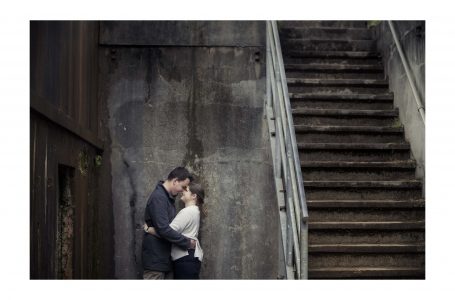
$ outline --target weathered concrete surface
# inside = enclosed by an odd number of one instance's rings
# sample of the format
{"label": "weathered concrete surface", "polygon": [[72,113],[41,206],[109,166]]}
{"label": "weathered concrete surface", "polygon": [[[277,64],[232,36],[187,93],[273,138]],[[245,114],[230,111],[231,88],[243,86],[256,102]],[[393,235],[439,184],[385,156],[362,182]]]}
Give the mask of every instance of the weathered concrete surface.
{"label": "weathered concrete surface", "polygon": [[172,46],[225,46],[229,47],[236,46],[265,46],[265,22],[249,21],[236,22],[230,21],[144,21],[130,22],[106,21],[101,24],[101,30],[100,43],[104,45],[132,45],[163,46],[167,45]]}
{"label": "weathered concrete surface", "polygon": [[[388,24],[384,21],[375,27],[374,34],[377,41],[378,50],[382,53],[385,72],[389,77],[390,90],[394,92],[394,105],[399,108],[400,115],[400,119],[404,125],[406,138],[410,143],[413,156],[417,163],[416,175],[419,179],[424,180],[425,170],[425,127],[423,123],[409,83],[407,77]],[[414,77],[417,90],[425,107],[425,21],[394,21],[398,36]]]}
{"label": "weathered concrete surface", "polygon": [[[116,278],[141,278],[141,254],[143,213],[147,198],[159,180],[164,178],[174,166],[184,165],[194,172],[206,188],[206,207],[208,215],[201,229],[202,245],[205,253],[201,274],[201,278],[214,279],[276,278],[278,274],[278,220],[274,195],[273,176],[266,123],[263,117],[263,104],[265,92],[265,55],[263,47],[118,47],[105,45],[101,61],[102,95],[107,99],[109,110],[109,124],[112,140],[112,191],[114,207],[115,228]],[[266,25],[259,23],[249,28],[257,28],[244,34],[261,36]],[[108,39],[115,39],[117,25],[110,23]],[[181,24],[170,21],[171,32],[177,32]],[[120,33],[131,31],[126,23],[122,22]],[[239,25],[234,22],[228,22],[234,28]],[[103,29],[101,40],[107,40]],[[134,29],[138,24],[131,23]]]}

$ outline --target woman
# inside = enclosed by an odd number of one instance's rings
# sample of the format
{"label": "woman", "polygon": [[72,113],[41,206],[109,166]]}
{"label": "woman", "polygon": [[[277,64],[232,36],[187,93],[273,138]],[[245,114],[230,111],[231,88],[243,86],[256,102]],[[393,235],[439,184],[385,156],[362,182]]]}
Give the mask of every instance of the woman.
{"label": "woman", "polygon": [[[200,226],[200,217],[205,195],[203,188],[199,184],[191,183],[184,190],[181,199],[185,204],[185,207],[179,212],[169,226],[176,231],[189,238],[196,240],[196,248],[194,249],[185,250],[172,244],[171,256],[174,263],[174,279],[199,279],[199,274],[201,266],[201,262],[203,257],[203,251],[197,238]],[[150,234],[157,235],[156,231],[153,227],[149,227],[144,223],[144,231]]]}

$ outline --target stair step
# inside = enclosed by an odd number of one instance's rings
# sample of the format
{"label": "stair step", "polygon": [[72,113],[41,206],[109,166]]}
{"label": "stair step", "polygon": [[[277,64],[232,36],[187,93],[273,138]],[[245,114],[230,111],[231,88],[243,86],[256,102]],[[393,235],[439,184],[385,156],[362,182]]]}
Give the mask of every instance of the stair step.
{"label": "stair step", "polygon": [[397,117],[399,114],[397,109],[389,110],[369,110],[347,109],[312,109],[299,108],[292,109],[292,115],[301,115],[324,116],[364,116],[385,117]]}
{"label": "stair step", "polygon": [[295,93],[289,93],[292,108],[322,109],[349,109],[372,110],[389,110],[393,109],[393,95],[388,96],[386,95],[378,95],[378,98],[373,94],[363,96],[354,94],[350,95],[340,94],[326,94],[324,95],[303,93],[305,94]]}
{"label": "stair step", "polygon": [[340,87],[344,86],[357,87],[388,87],[388,80],[378,79],[323,79],[293,78],[288,78],[287,82],[289,86],[297,85],[314,86],[320,86]]}
{"label": "stair step", "polygon": [[318,21],[278,21],[279,28],[288,27],[310,27],[314,28],[316,27],[345,28],[367,28],[367,21],[360,21],[356,20],[352,21],[344,21],[324,20],[320,20]]}
{"label": "stair step", "polygon": [[315,149],[310,148],[302,149],[299,149],[299,157],[301,161],[314,160],[319,160],[317,161],[325,160],[329,161],[336,160],[363,161],[389,161],[410,159],[410,152],[409,148],[407,149],[348,149],[313,148]]}
{"label": "stair step", "polygon": [[384,66],[380,57],[355,58],[341,57],[294,57],[286,56],[286,52],[283,52],[284,65],[291,64],[331,64],[354,65],[377,65]]}
{"label": "stair step", "polygon": [[286,57],[299,58],[370,58],[368,59],[381,57],[380,53],[373,51],[314,51],[306,50],[308,51],[296,50],[290,50],[284,49],[282,54]]}
{"label": "stair step", "polygon": [[287,38],[311,38],[309,39],[320,38],[328,39],[335,38],[344,37],[348,39],[361,40],[371,40],[372,36],[371,30],[364,28],[357,28],[323,27],[316,27],[290,26],[286,27],[280,26],[279,30],[280,34],[280,37]]}
{"label": "stair step", "polygon": [[417,188],[421,188],[422,184],[419,180],[404,180],[400,181],[396,181],[304,181],[305,188],[354,188],[358,189],[367,188],[387,188],[402,189]]}
{"label": "stair step", "polygon": [[364,207],[358,207],[354,208],[350,207],[330,207],[332,208],[323,207],[321,208],[311,208],[309,212],[309,223],[320,222],[408,222],[425,220],[425,210],[421,208],[406,208],[392,209]]}
{"label": "stair step", "polygon": [[284,49],[294,50],[313,51],[376,51],[376,42],[373,40],[357,40],[335,39],[325,39],[291,38],[283,39],[281,43]]}
{"label": "stair step", "polygon": [[375,162],[343,161],[305,161],[301,162],[301,167],[306,168],[381,168],[404,169],[414,169],[416,166],[415,162],[411,160],[405,161],[399,161],[379,162]]}
{"label": "stair step", "polygon": [[409,143],[298,143],[298,149],[316,149],[320,150],[327,149],[334,150],[332,149],[342,150],[340,149],[347,150],[386,150],[384,149],[391,150],[406,150],[410,149]]}
{"label": "stair step", "polygon": [[425,278],[425,269],[421,268],[370,268],[367,267],[363,268],[325,268],[309,269],[309,279],[326,278],[393,278]]}
{"label": "stair step", "polygon": [[415,168],[416,166],[414,161],[407,161],[372,162],[352,161],[305,161],[301,162],[301,166],[303,177],[305,182],[312,181],[348,181],[355,182],[360,180],[377,181],[381,181],[385,180],[390,181],[394,181],[413,180],[415,177]]}
{"label": "stair step", "polygon": [[409,200],[364,200],[307,200],[307,204],[308,208],[388,208],[392,209],[395,208],[422,208],[425,206],[425,202],[423,199]]}
{"label": "stair step", "polygon": [[394,97],[393,93],[373,94],[333,94],[311,93],[289,93],[290,100],[296,99],[319,100],[363,100],[367,101],[368,100],[385,101],[390,102],[388,101],[393,101]]}
{"label": "stair step", "polygon": [[308,241],[309,245],[316,244],[425,244],[425,231],[421,229],[407,230],[403,231],[399,230],[381,230],[377,229],[367,230],[345,230],[341,229],[337,230],[331,229],[329,230],[315,230],[309,231],[309,237]]}
{"label": "stair step", "polygon": [[418,252],[425,252],[425,244],[310,244],[308,247],[308,251],[312,253],[334,253],[332,252],[341,253],[395,253]]}
{"label": "stair step", "polygon": [[363,222],[309,222],[308,225],[309,230],[341,230],[339,229],[347,230],[345,229],[352,230],[400,230],[425,229],[425,221],[397,221],[375,222],[367,222],[361,221]]}
{"label": "stair step", "polygon": [[[381,132],[377,131],[358,131],[340,130],[336,131],[336,129],[332,131],[328,130],[305,130],[295,128],[297,129],[295,130],[297,143],[328,143],[326,142],[335,143],[399,143],[404,142],[404,135],[402,131],[385,131]],[[305,125],[296,125],[300,127]]]}
{"label": "stair step", "polygon": [[310,125],[295,125],[294,128],[296,133],[307,132],[320,132],[322,133],[329,132],[344,133],[342,132],[353,133],[403,133],[404,131],[402,126],[398,127],[388,126],[332,126]]}
{"label": "stair step", "polygon": [[341,64],[286,64],[285,67],[286,71],[291,70],[319,72],[366,72],[364,73],[371,72],[383,72],[383,66],[379,65],[363,65]]}

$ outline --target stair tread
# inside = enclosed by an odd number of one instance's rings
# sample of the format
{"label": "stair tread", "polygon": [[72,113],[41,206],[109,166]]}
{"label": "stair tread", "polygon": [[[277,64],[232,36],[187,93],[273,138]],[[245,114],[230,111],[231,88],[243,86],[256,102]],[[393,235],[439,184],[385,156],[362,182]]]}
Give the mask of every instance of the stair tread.
{"label": "stair tread", "polygon": [[376,150],[391,149],[395,150],[399,149],[403,149],[405,150],[410,149],[410,145],[407,143],[298,143],[298,149],[353,149],[372,150]]}
{"label": "stair tread", "polygon": [[384,110],[372,110],[350,109],[322,109],[316,108],[318,109],[308,108],[295,108],[291,110],[293,114],[314,115],[341,115],[364,116],[384,116],[389,117],[387,116],[395,117],[399,115],[398,109]]}
{"label": "stair tread", "polygon": [[388,80],[382,79],[319,79],[297,78],[287,78],[287,83],[290,84],[323,85],[337,86],[340,85],[347,85],[351,86],[355,85],[378,86],[388,86]]}
{"label": "stair tread", "polygon": [[352,42],[370,42],[372,43],[376,40],[372,39],[355,39],[341,38],[337,39],[323,38],[302,38],[288,37],[284,39],[284,42],[289,42],[293,43],[298,42],[314,42],[318,43],[329,42],[349,43]]}
{"label": "stair tread", "polygon": [[383,66],[378,64],[368,65],[363,64],[359,65],[353,64],[303,64],[298,64],[292,63],[294,64],[285,64],[285,69],[288,70],[294,69],[303,70],[319,70],[323,71],[334,70],[360,70],[365,71],[369,70],[378,71],[383,71]]}
{"label": "stair tread", "polygon": [[332,222],[322,221],[315,222],[309,221],[309,230],[333,230],[346,229],[369,230],[394,230],[417,229],[424,229],[425,225],[425,221],[415,220],[417,221],[384,221],[380,222],[378,221],[374,222],[374,221],[367,222],[363,221],[359,222],[352,222],[340,221]]}
{"label": "stair tread", "polygon": [[376,58],[380,57],[380,53],[373,51],[316,51],[300,50],[296,51],[295,49],[291,51],[284,51],[284,55],[288,57],[299,57],[316,58],[314,57],[323,58]]}
{"label": "stair tread", "polygon": [[308,181],[304,180],[304,187],[345,187],[368,188],[382,188],[380,187],[389,188],[416,188],[421,187],[421,182],[418,180],[405,180],[383,181]]}
{"label": "stair tread", "polygon": [[328,272],[355,272],[386,271],[407,271],[412,272],[417,271],[421,272],[425,270],[422,268],[390,267],[350,267],[352,268],[346,267],[330,267],[328,268],[310,268],[309,271],[311,271],[316,272],[314,271],[323,272],[321,271]]}
{"label": "stair tread", "polygon": [[308,269],[310,278],[337,278],[341,279],[346,278],[388,278],[386,277],[395,278],[425,278],[425,268],[414,268],[392,267],[386,267],[382,268],[374,267],[367,267],[361,268],[357,267],[349,268],[341,268],[312,268]]}
{"label": "stair tread", "polygon": [[371,30],[367,28],[349,27],[341,27],[317,26],[280,26],[279,30],[309,30],[320,29],[325,30],[346,32],[347,31],[367,31]]}
{"label": "stair tread", "polygon": [[309,270],[318,270],[323,271],[321,270],[334,271],[356,271],[354,270],[363,271],[373,271],[392,270],[401,270],[405,271],[409,270],[424,270],[421,268],[415,268],[395,267],[381,267],[383,268],[377,267],[362,267],[364,268],[354,267],[350,268],[344,267],[331,267],[329,268],[312,268]]}
{"label": "stair tread", "polygon": [[284,20],[282,21],[278,21],[279,28],[284,27],[290,27],[294,26],[305,27],[313,27],[317,28],[321,27],[336,28],[344,28],[342,29],[351,28],[357,28],[368,29],[366,20],[345,20],[341,21],[329,20],[312,20],[308,21],[290,20]]}
{"label": "stair tread", "polygon": [[310,167],[331,168],[337,167],[350,168],[348,167],[355,168],[400,168],[411,169],[416,167],[415,161],[411,160],[402,160],[400,161],[396,161],[378,162],[370,161],[366,162],[360,161],[305,161],[301,162],[301,167]]}
{"label": "stair tread", "polygon": [[425,248],[425,243],[393,243],[384,244],[359,243],[357,244],[309,244],[308,247],[309,252],[317,253],[318,252],[351,252],[360,253],[358,252],[367,253],[392,253],[403,252],[424,252]]}
{"label": "stair tread", "polygon": [[394,96],[393,93],[371,94],[337,94],[329,93],[331,94],[321,93],[289,93],[289,97],[292,99],[304,99],[309,98],[307,99],[328,100],[338,99],[361,100],[376,100],[393,101]]}
{"label": "stair tread", "polygon": [[361,132],[390,133],[400,133],[404,132],[404,128],[402,126],[398,127],[394,126],[351,126],[321,125],[295,125],[294,128],[296,133],[299,132]]}
{"label": "stair tread", "polygon": [[308,207],[313,208],[419,208],[423,208],[425,205],[425,199],[395,200],[391,200],[385,199],[383,200],[307,200]]}

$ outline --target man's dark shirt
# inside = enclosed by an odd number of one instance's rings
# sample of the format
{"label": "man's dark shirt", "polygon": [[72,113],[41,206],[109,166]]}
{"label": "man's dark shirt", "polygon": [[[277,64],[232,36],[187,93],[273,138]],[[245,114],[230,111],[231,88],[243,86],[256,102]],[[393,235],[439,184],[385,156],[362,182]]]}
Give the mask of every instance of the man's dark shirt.
{"label": "man's dark shirt", "polygon": [[160,237],[157,237],[151,234],[144,233],[142,248],[142,261],[144,270],[167,272],[172,270],[172,265],[170,256],[172,243],[185,249],[189,248],[190,240],[174,230],[169,225],[177,214],[174,206],[175,200],[172,198],[164,187],[162,181],[160,181],[150,196],[145,209],[145,215],[144,219],[148,226],[154,227]]}

